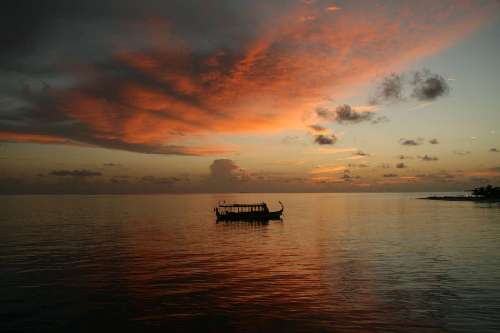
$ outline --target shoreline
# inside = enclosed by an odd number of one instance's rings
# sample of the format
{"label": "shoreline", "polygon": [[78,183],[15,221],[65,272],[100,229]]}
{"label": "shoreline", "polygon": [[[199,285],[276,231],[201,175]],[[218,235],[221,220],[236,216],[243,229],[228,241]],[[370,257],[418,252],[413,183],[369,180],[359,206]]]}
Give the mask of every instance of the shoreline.
{"label": "shoreline", "polygon": [[432,196],[428,197],[419,198],[417,199],[426,200],[431,200],[450,201],[461,201],[474,202],[495,203],[500,203],[500,198],[484,198],[468,196]]}

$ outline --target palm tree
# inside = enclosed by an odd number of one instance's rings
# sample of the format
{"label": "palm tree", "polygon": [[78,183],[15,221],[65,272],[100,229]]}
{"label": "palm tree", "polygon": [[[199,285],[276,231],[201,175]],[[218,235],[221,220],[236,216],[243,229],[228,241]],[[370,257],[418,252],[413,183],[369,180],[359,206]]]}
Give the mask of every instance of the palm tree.
{"label": "palm tree", "polygon": [[472,191],[472,195],[474,196],[486,198],[500,198],[500,187],[494,187],[491,185],[486,185],[488,186],[474,188]]}

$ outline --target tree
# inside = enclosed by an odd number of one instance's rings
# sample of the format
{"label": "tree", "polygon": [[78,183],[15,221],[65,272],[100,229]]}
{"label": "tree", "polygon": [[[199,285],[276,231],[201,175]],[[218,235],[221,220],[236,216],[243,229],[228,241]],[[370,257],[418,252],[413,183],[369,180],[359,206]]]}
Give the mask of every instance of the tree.
{"label": "tree", "polygon": [[474,188],[471,193],[475,196],[486,198],[500,198],[500,187],[493,187],[492,185],[488,185],[484,187],[480,187]]}

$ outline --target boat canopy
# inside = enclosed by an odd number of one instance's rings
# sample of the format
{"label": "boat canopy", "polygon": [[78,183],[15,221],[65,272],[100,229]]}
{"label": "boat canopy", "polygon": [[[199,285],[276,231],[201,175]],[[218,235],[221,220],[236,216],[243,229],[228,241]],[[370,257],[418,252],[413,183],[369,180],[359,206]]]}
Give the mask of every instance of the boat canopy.
{"label": "boat canopy", "polygon": [[268,206],[264,203],[257,203],[255,204],[220,204],[219,207],[223,207],[227,208],[232,207],[264,207]]}
{"label": "boat canopy", "polygon": [[257,203],[253,204],[219,204],[219,208],[223,213],[226,212],[233,212],[237,213],[250,212],[267,212],[268,210],[267,205],[264,203]]}

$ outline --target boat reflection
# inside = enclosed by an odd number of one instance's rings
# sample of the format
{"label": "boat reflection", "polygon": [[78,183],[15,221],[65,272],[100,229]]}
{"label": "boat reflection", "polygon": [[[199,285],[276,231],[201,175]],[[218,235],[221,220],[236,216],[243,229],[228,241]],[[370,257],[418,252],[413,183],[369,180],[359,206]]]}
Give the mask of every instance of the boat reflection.
{"label": "boat reflection", "polygon": [[235,220],[216,220],[216,224],[229,225],[236,225],[234,226],[241,225],[241,226],[248,225],[258,226],[261,225],[269,225],[269,222],[272,221],[275,223],[282,223],[283,219],[279,218],[281,219],[259,219],[249,220],[245,219]]}

